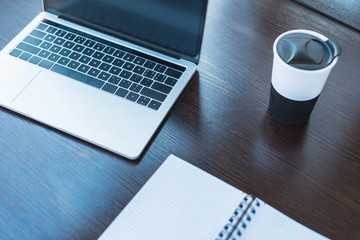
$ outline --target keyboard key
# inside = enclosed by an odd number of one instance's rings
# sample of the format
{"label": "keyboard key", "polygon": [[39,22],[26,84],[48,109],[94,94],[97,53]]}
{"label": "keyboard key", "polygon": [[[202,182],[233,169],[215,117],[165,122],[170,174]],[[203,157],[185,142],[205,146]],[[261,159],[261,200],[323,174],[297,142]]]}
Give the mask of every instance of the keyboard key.
{"label": "keyboard key", "polygon": [[162,103],[160,103],[156,101],[152,100],[149,104],[148,107],[154,109],[154,110],[158,110],[161,104]]}
{"label": "keyboard key", "polygon": [[119,67],[120,67],[126,62],[122,60],[117,58],[117,60],[116,58],[113,62],[113,65],[115,65]]}
{"label": "keyboard key", "polygon": [[66,40],[63,39],[58,37],[58,39],[57,37],[53,43],[59,45],[60,46],[65,43]]}
{"label": "keyboard key", "polygon": [[117,67],[114,66],[108,71],[112,74],[117,75],[121,72],[121,69]]}
{"label": "keyboard key", "polygon": [[138,83],[143,79],[143,77],[139,75],[135,74],[133,74],[130,78],[131,81]]}
{"label": "keyboard key", "polygon": [[157,82],[153,82],[155,83],[151,86],[151,88],[159,91],[166,94],[171,93],[169,92],[173,89],[171,87]]}
{"label": "keyboard key", "polygon": [[31,63],[35,64],[35,65],[39,63],[42,59],[42,58],[35,56],[34,56],[28,61]]}
{"label": "keyboard key", "polygon": [[81,45],[78,44],[74,46],[72,50],[73,50],[80,53],[85,49],[85,47]]}
{"label": "keyboard key", "polygon": [[94,46],[95,45],[95,41],[90,40],[86,40],[84,44],[86,46],[90,48]]}
{"label": "keyboard key", "polygon": [[98,67],[100,64],[102,62],[95,59],[92,59],[89,64],[90,66],[94,67]]}
{"label": "keyboard key", "polygon": [[157,73],[154,78],[154,80],[161,82],[163,82],[167,77],[165,75],[158,73]]}
{"label": "keyboard key", "polygon": [[47,59],[51,61],[56,62],[58,59],[59,61],[60,56],[56,54],[52,53]]}
{"label": "keyboard key", "polygon": [[33,46],[23,42],[21,42],[21,43],[17,45],[17,48],[26,52],[33,53],[31,54],[36,54],[40,52],[41,49],[37,47]]}
{"label": "keyboard key", "polygon": [[108,82],[112,83],[116,85],[120,82],[121,78],[120,78],[116,76],[114,76],[112,75],[108,81]]}
{"label": "keyboard key", "polygon": [[47,60],[43,59],[38,65],[44,68],[49,69],[52,67],[54,63]]}
{"label": "keyboard key", "polygon": [[162,65],[159,64],[158,63],[154,69],[156,71],[162,73],[165,71],[166,67]]}
{"label": "keyboard key", "polygon": [[74,60],[78,60],[80,58],[81,54],[74,52],[72,52],[69,57],[70,58]]}
{"label": "keyboard key", "polygon": [[88,73],[90,75],[94,77],[97,77],[99,75],[100,71],[100,70],[93,68],[91,68]]}
{"label": "keyboard key", "polygon": [[124,70],[123,70],[120,74],[119,76],[126,79],[129,79],[132,74],[131,72]]}
{"label": "keyboard key", "polygon": [[102,60],[105,62],[110,63],[114,60],[114,57],[107,55],[106,54]]}
{"label": "keyboard key", "polygon": [[28,36],[22,41],[29,43],[33,45],[39,46],[42,42],[40,39],[30,36]]}
{"label": "keyboard key", "polygon": [[150,78],[150,79],[154,77],[156,73],[157,72],[155,72],[151,70],[147,69],[144,73],[143,75],[146,77]]}
{"label": "keyboard key", "polygon": [[150,87],[153,82],[154,81],[147,78],[144,78],[141,82],[141,84],[145,86]]}
{"label": "keyboard key", "polygon": [[122,88],[119,88],[115,93],[117,96],[124,97],[128,94],[129,91]]}
{"label": "keyboard key", "polygon": [[138,66],[136,66],[133,71],[135,73],[140,74],[140,75],[144,73],[145,69],[145,68]]}
{"label": "keyboard key", "polygon": [[96,51],[94,50],[89,48],[85,48],[83,52],[82,53],[88,56],[90,56]]}
{"label": "keyboard key", "polygon": [[109,79],[110,78],[110,74],[105,72],[101,72],[98,77],[99,78],[105,81]]}
{"label": "keyboard key", "polygon": [[114,93],[117,89],[118,87],[108,83],[106,83],[102,88],[102,90],[112,93]]}
{"label": "keyboard key", "polygon": [[162,102],[165,100],[166,96],[165,94],[158,92],[146,87],[144,87],[141,91],[140,93],[145,96],[159,101]]}
{"label": "keyboard key", "polygon": [[78,61],[82,63],[87,64],[90,60],[91,58],[87,56],[83,55],[83,57],[82,55]]}
{"label": "keyboard key", "polygon": [[153,69],[155,66],[157,64],[151,61],[147,60],[145,64],[144,63],[144,67],[151,69]]}
{"label": "keyboard key", "polygon": [[48,50],[55,53],[58,53],[61,49],[62,48],[56,45],[54,45]]}
{"label": "keyboard key", "polygon": [[99,67],[99,69],[103,70],[104,71],[108,71],[111,67],[112,66],[106,63],[102,63]]}
{"label": "keyboard key", "polygon": [[47,58],[51,53],[51,52],[44,50],[43,50],[37,55],[44,58]]}
{"label": "keyboard key", "polygon": [[46,24],[42,23],[40,23],[36,28],[43,31],[48,27]]}
{"label": "keyboard key", "polygon": [[115,50],[114,48],[107,46],[109,47],[107,47],[102,51],[108,54],[112,54]]}
{"label": "keyboard key", "polygon": [[67,49],[72,49],[75,45],[75,43],[68,41],[67,40],[63,46],[64,47],[69,48]]}
{"label": "keyboard key", "polygon": [[131,54],[127,53],[129,54],[127,54],[122,58],[125,59],[127,61],[132,62],[134,60],[135,56]]}
{"label": "keyboard key", "polygon": [[179,79],[181,77],[182,73],[178,71],[171,68],[168,68],[165,72],[165,74],[174,78]]}
{"label": "keyboard key", "polygon": [[144,64],[146,60],[142,58],[138,57],[134,60],[134,62],[135,64],[142,65]]}
{"label": "keyboard key", "polygon": [[118,57],[116,58],[120,58],[124,56],[125,54],[125,52],[120,50],[116,50],[113,54],[113,56]]}
{"label": "keyboard key", "polygon": [[65,37],[64,38],[71,41],[74,39],[75,39],[76,35],[72,33],[67,33]]}
{"label": "keyboard key", "polygon": [[101,60],[104,56],[106,54],[97,51],[97,52],[94,53],[92,57],[97,58],[95,59]]}
{"label": "keyboard key", "polygon": [[81,64],[77,70],[81,72],[86,73],[89,71],[90,67],[86,65],[82,64]]}
{"label": "keyboard key", "polygon": [[57,28],[50,26],[46,29],[46,32],[53,34],[58,30]]}
{"label": "keyboard key", "polygon": [[147,106],[147,105],[150,101],[152,99],[143,96],[139,96],[141,97],[137,100],[137,104],[138,103],[142,105]]}
{"label": "keyboard key", "polygon": [[140,95],[136,93],[132,92],[130,92],[126,97],[126,99],[130,100],[134,102],[138,99]]}
{"label": "keyboard key", "polygon": [[105,45],[98,43],[97,44],[96,43],[94,47],[92,47],[96,50],[101,51],[105,48]]}
{"label": "keyboard key", "polygon": [[177,80],[173,78],[169,77],[168,76],[165,82],[167,84],[171,86],[174,86],[177,82]]}
{"label": "keyboard key", "polygon": [[92,77],[67,68],[57,64],[56,64],[50,69],[53,71],[69,77],[81,82],[82,82],[95,87],[97,88],[101,88],[104,83],[103,81],[96,79]]}
{"label": "keyboard key", "polygon": [[130,71],[136,66],[134,64],[125,62],[124,66],[122,67],[125,69]]}
{"label": "keyboard key", "polygon": [[67,31],[59,29],[55,34],[57,36],[64,37],[67,33]]}
{"label": "keyboard key", "polygon": [[141,91],[140,90],[142,89],[142,86],[135,83],[133,83],[130,88],[130,90],[137,93]]}
{"label": "keyboard key", "polygon": [[44,41],[39,47],[43,49],[47,49],[46,50],[50,48],[52,45],[51,43]]}
{"label": "keyboard key", "polygon": [[56,38],[56,36],[49,34],[48,33],[44,39],[45,40],[49,42],[51,42],[55,40]]}
{"label": "keyboard key", "polygon": [[130,81],[126,80],[122,80],[119,85],[120,86],[126,89],[129,88],[132,83]]}
{"label": "keyboard key", "polygon": [[69,76],[71,71],[73,71],[69,69],[60,65],[56,64],[55,64],[51,70],[57,73],[61,74],[65,76]]}
{"label": "keyboard key", "polygon": [[86,38],[79,36],[75,38],[74,42],[79,43],[77,44],[81,44],[85,42]]}
{"label": "keyboard key", "polygon": [[59,53],[60,55],[68,57],[66,56],[70,56],[68,55],[72,52],[71,51],[65,48],[63,48]]}
{"label": "keyboard key", "polygon": [[9,54],[12,56],[17,57],[23,52],[17,49],[13,49]]}
{"label": "keyboard key", "polygon": [[66,66],[70,61],[70,59],[63,57],[62,56],[58,62],[60,64]]}
{"label": "keyboard key", "polygon": [[79,67],[80,63],[73,61],[71,61],[67,66],[73,69],[77,69]]}
{"label": "keyboard key", "polygon": [[18,57],[21,59],[25,61],[29,60],[30,58],[31,56],[32,58],[32,55],[26,52],[24,52]]}
{"label": "keyboard key", "polygon": [[[36,29],[35,29],[29,34],[31,35],[41,39],[46,36],[46,33],[43,32]],[[46,25],[45,26],[46,28]]]}

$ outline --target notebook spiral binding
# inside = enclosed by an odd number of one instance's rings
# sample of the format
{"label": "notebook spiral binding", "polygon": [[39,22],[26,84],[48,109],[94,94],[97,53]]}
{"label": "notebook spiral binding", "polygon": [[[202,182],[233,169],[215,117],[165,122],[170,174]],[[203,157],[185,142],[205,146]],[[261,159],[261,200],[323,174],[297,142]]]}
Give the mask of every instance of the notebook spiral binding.
{"label": "notebook spiral binding", "polygon": [[252,220],[255,216],[258,210],[264,203],[260,199],[256,198],[251,195],[246,195],[243,199],[238,206],[234,211],[233,215],[231,216],[226,224],[220,232],[216,238],[216,240],[238,240],[242,239],[243,234],[251,223]]}

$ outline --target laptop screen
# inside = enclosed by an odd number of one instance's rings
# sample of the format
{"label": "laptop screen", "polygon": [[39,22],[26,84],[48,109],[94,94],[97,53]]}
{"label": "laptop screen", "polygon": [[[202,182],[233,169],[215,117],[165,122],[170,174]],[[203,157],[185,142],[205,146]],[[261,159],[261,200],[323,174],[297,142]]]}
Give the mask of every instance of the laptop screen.
{"label": "laptop screen", "polygon": [[166,49],[166,53],[176,53],[176,55],[185,56],[198,62],[202,38],[207,4],[207,0],[44,0],[44,6],[45,10],[88,26],[121,37],[139,44],[139,43],[156,50],[162,50]]}

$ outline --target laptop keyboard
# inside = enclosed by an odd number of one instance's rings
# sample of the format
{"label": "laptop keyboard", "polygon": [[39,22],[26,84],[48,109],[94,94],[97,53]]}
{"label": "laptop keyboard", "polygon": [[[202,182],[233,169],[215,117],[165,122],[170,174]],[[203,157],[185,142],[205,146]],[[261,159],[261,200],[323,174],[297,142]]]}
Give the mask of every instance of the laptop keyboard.
{"label": "laptop keyboard", "polygon": [[185,70],[185,68],[137,51],[125,47],[48,20],[44,20],[40,24],[13,49],[9,54],[20,59],[69,77],[102,90],[145,106],[153,109],[158,110],[163,102]]}

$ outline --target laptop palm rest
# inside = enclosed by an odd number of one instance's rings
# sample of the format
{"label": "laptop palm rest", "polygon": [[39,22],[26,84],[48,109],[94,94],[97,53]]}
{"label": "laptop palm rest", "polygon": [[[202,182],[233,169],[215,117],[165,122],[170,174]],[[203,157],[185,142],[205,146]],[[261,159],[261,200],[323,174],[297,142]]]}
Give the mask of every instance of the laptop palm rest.
{"label": "laptop palm rest", "polygon": [[40,71],[39,68],[34,68],[33,65],[23,61],[19,61],[18,59],[11,57],[2,57],[0,60],[0,66],[6,66],[6,68],[1,70],[0,87],[0,102],[5,105],[9,105],[12,100],[30,83],[33,78],[35,78]]}
{"label": "laptop palm rest", "polygon": [[[148,109],[140,105],[121,98],[74,80],[52,72],[44,70],[39,73],[15,99],[10,106],[14,110],[34,119],[51,126],[112,151],[126,152],[125,158],[136,159],[139,155],[153,133],[153,131],[161,120],[153,109]],[[145,111],[147,119],[141,117]]]}
{"label": "laptop palm rest", "polygon": [[62,130],[66,132],[70,132],[77,135],[88,135],[88,132],[93,124],[103,113],[107,98],[99,98],[98,90],[84,84],[48,71],[41,71],[19,95],[15,99],[11,105],[14,109],[30,117]]}

